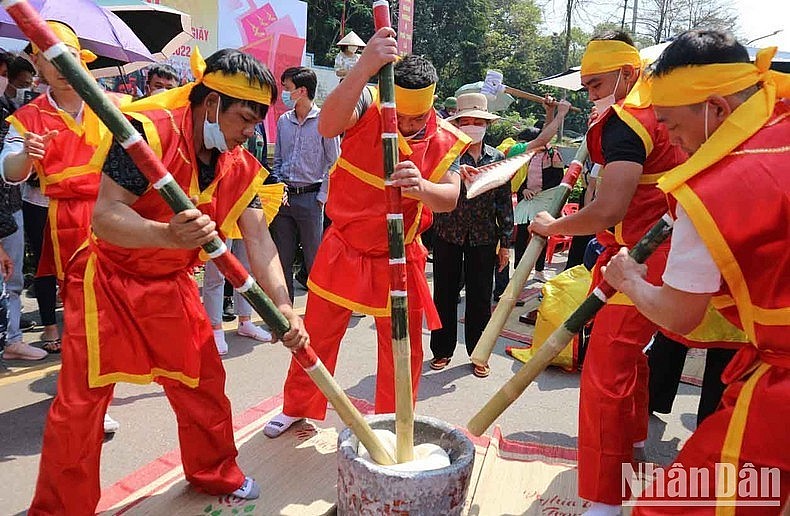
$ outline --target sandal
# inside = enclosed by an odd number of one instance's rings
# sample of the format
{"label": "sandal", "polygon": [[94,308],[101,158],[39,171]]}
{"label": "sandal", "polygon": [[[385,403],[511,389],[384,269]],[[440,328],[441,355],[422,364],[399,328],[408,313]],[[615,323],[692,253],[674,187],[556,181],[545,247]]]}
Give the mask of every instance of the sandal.
{"label": "sandal", "polygon": [[61,338],[50,340],[42,340],[41,348],[48,352],[46,353],[53,354],[57,354],[61,352]]}
{"label": "sandal", "polygon": [[430,368],[437,371],[442,370],[449,365],[451,359],[447,357],[441,358],[435,358],[430,361]]}
{"label": "sandal", "polygon": [[473,373],[476,377],[481,378],[485,378],[489,376],[491,371],[490,367],[487,365],[474,365]]}

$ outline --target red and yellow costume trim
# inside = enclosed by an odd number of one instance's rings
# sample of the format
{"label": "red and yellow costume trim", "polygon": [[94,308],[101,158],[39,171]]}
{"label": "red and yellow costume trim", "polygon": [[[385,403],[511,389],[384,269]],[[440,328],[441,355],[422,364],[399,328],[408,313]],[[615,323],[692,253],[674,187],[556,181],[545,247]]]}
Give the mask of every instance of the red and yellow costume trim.
{"label": "red and yellow costume trim", "polygon": [[[767,69],[772,53],[760,52],[756,64],[704,65],[664,79],[656,97],[660,102],[674,104],[665,88],[682,79],[683,85],[677,88],[697,90],[699,95],[721,94],[734,85],[743,89],[762,80],[761,88],[738,107],[687,162],[666,174],[658,186],[682,205],[722,273],[724,283],[715,304],[727,319],[745,332],[751,342],[739,350],[721,378],[728,385],[720,409],[708,418],[685,445],[677,460],[685,468],[714,468],[716,463],[726,463],[736,467],[736,477],[742,468],[777,468],[780,473],[779,493],[773,493],[777,514],[790,497],[790,453],[781,430],[790,423],[790,311],[790,227],[785,223],[790,217],[790,190],[784,173],[790,150],[786,144],[790,135],[790,106],[776,99],[790,94],[790,83],[787,76],[777,81]],[[749,507],[734,505],[743,498],[715,492],[711,483],[713,507],[695,509],[694,514],[736,515],[748,513]],[[707,76],[707,66],[716,67],[715,72],[723,66],[734,74],[729,81],[717,77],[718,88]],[[637,507],[634,515],[679,513],[681,508]],[[688,102],[699,101],[699,97],[690,96]],[[681,513],[690,514],[687,506]]]}
{"label": "red and yellow costume trim", "polygon": [[[84,318],[88,356],[89,384],[93,387],[119,382],[148,383],[158,377],[169,378],[194,388],[199,380],[201,346],[214,345],[205,341],[206,332],[195,330],[208,325],[196,286],[190,276],[191,268],[201,262],[200,250],[168,249],[159,248],[139,249],[123,248],[93,237],[89,246],[75,257],[76,274],[84,274],[84,314],[77,312],[65,316]],[[144,124],[147,139],[159,138],[163,162],[178,183],[187,191],[199,197],[198,208],[216,221],[223,238],[226,230],[234,228],[236,221],[261,186],[264,170],[254,157],[240,147],[219,155],[214,181],[204,190],[199,192],[192,139],[192,111],[188,106],[170,111],[161,110],[139,113],[135,117],[146,117],[150,123]],[[151,187],[131,207],[146,219],[165,222],[172,218],[172,211]],[[124,346],[113,345],[117,335],[124,335]],[[157,346],[166,341],[168,346]]]}
{"label": "red and yellow costume trim", "polygon": [[[378,103],[374,103],[345,135],[340,158],[331,171],[327,213],[332,222],[325,234],[310,272],[308,303],[304,325],[311,336],[311,345],[330,372],[334,371],[341,340],[346,330],[352,310],[376,317],[378,352],[375,410],[379,413],[395,412],[394,372],[390,310],[390,284],[382,138],[382,117]],[[418,236],[431,224],[433,213],[415,198],[403,195],[402,210],[404,219],[408,320],[411,360],[412,393],[416,400],[422,364],[422,337],[423,315],[427,317],[429,329],[440,324],[424,274],[427,253]],[[469,144],[469,138],[437,117],[431,109],[423,139],[407,141],[399,137],[400,160],[410,159],[429,181],[438,182]],[[326,399],[298,364],[292,361],[284,389],[283,411],[286,415],[324,419],[327,405]]]}
{"label": "red and yellow costume trim", "polygon": [[[64,272],[70,258],[88,238],[91,217],[98,191],[102,167],[112,140],[107,129],[99,123],[96,115],[85,105],[83,116],[83,124],[77,123],[71,115],[51,105],[47,95],[41,95],[8,117],[9,122],[22,136],[27,132],[43,134],[56,129],[59,133],[50,140],[44,159],[33,162],[34,170],[39,178],[42,192],[50,198],[47,225],[45,229],[41,260],[37,272],[38,277],[54,275],[60,280],[64,280]],[[112,94],[113,101],[121,105],[128,103],[130,97]],[[88,123],[89,119],[95,119],[95,126]],[[93,145],[89,141],[100,142]]]}
{"label": "red and yellow costume trim", "polygon": [[[332,224],[325,234],[312,268],[308,285],[313,293],[346,308],[379,317],[389,317],[388,244],[386,226],[386,204],[384,200],[384,178],[381,143],[381,116],[378,103],[374,102],[354,127],[347,132],[342,145],[341,155],[330,173],[330,195],[326,209]],[[415,163],[428,181],[438,182],[469,144],[469,138],[452,126],[431,113],[428,120],[425,139],[400,142],[401,160],[409,159]],[[414,276],[424,278],[417,282],[419,304],[408,306],[427,310],[431,326],[439,321],[423,274],[426,253],[417,238],[431,223],[433,214],[414,198],[404,194],[403,206],[407,267]]]}
{"label": "red and yellow costume trim", "polygon": [[[579,496],[590,501],[619,505],[625,497],[621,483],[622,464],[633,460],[633,444],[646,439],[648,418],[648,364],[642,349],[658,328],[638,312],[627,296],[617,293],[596,316],[582,372],[579,414]],[[591,160],[604,165],[600,179],[605,182],[607,171],[601,143],[605,124],[610,117],[618,117],[638,135],[644,145],[646,158],[640,180],[622,221],[609,230],[599,232],[596,236],[605,247],[593,271],[592,286],[601,280],[600,268],[623,246],[632,247],[669,209],[666,198],[654,185],[665,172],[683,162],[686,154],[671,145],[666,127],[658,122],[646,96],[644,82],[640,78],[625,99],[602,113],[586,134]],[[594,54],[589,73],[602,73],[630,65],[638,68],[642,65],[637,50],[621,42],[594,42],[590,44]],[[660,284],[668,251],[668,243],[657,249],[646,262],[649,283]],[[610,43],[620,43],[618,51],[609,56],[606,51]]]}

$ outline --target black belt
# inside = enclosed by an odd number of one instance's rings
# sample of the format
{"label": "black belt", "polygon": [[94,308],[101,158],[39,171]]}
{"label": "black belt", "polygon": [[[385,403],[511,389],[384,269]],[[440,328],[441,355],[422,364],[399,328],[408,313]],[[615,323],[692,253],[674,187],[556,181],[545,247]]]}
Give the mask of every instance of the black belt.
{"label": "black belt", "polygon": [[322,183],[318,182],[304,186],[292,186],[288,185],[286,186],[288,194],[293,195],[297,195],[307,193],[317,192],[321,189]]}

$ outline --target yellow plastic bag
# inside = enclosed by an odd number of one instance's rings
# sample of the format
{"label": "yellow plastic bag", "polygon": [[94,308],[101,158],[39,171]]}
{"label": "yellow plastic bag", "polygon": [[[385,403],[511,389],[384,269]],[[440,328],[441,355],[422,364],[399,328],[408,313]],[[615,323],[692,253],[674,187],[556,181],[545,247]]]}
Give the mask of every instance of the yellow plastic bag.
{"label": "yellow plastic bag", "polygon": [[[547,281],[542,290],[543,299],[539,307],[531,347],[526,349],[511,349],[510,354],[522,362],[529,360],[537,349],[544,343],[551,333],[559,327],[585,299],[589,290],[592,278],[591,273],[582,264],[568,270]],[[578,368],[578,335],[573,340],[555,359],[551,364],[572,372]]]}

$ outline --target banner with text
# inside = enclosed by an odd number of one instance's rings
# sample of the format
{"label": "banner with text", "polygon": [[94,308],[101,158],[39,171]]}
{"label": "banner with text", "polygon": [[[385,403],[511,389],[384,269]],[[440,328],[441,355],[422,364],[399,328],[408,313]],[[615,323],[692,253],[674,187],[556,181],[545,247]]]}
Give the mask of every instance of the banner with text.
{"label": "banner with text", "polygon": [[414,0],[400,0],[398,12],[398,30],[397,34],[398,50],[401,55],[410,54],[412,51]]}

